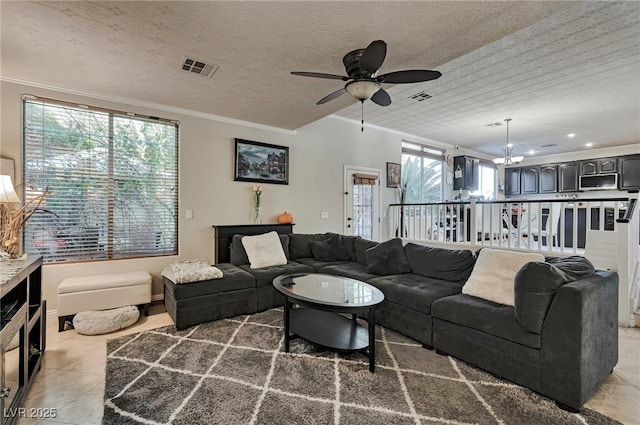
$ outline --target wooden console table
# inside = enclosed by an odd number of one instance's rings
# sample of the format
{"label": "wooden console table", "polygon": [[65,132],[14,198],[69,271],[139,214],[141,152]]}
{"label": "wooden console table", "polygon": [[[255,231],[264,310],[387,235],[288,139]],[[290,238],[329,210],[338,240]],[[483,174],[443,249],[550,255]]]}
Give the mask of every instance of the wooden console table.
{"label": "wooden console table", "polygon": [[215,244],[215,263],[228,263],[230,260],[230,246],[233,236],[237,234],[244,235],[256,235],[265,233],[275,231],[279,234],[284,234],[293,233],[293,223],[289,224],[265,224],[243,225],[213,225]]}
{"label": "wooden console table", "polygon": [[[23,413],[18,408],[22,403],[33,380],[40,367],[45,348],[46,336],[46,301],[42,299],[42,256],[25,259],[0,262],[0,305],[1,313],[0,344],[0,411],[4,413],[0,418],[0,425],[13,424]],[[9,345],[14,338],[18,338],[18,347],[8,351]]]}

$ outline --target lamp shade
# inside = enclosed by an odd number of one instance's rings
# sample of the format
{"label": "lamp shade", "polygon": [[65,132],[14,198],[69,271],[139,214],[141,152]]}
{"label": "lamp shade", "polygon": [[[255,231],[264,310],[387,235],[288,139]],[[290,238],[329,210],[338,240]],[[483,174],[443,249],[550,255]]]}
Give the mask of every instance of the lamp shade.
{"label": "lamp shade", "polygon": [[11,181],[11,177],[8,175],[0,175],[0,203],[19,203],[21,202],[17,195],[15,190]]}

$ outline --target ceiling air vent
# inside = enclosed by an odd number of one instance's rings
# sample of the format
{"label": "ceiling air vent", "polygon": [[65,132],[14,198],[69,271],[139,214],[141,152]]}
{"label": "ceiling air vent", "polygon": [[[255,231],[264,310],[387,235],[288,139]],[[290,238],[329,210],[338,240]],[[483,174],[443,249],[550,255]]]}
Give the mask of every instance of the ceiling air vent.
{"label": "ceiling air vent", "polygon": [[497,122],[493,123],[485,124],[485,126],[490,127],[495,127],[500,126],[503,124],[500,122]]}
{"label": "ceiling air vent", "polygon": [[421,101],[423,101],[432,97],[432,96],[423,91],[410,96],[409,98],[420,102]]}
{"label": "ceiling air vent", "polygon": [[196,74],[205,77],[211,78],[218,68],[218,65],[211,64],[188,57],[184,56],[181,61],[180,68],[184,71]]}
{"label": "ceiling air vent", "polygon": [[542,148],[547,148],[559,146],[556,144],[544,144],[546,145],[541,145]]}

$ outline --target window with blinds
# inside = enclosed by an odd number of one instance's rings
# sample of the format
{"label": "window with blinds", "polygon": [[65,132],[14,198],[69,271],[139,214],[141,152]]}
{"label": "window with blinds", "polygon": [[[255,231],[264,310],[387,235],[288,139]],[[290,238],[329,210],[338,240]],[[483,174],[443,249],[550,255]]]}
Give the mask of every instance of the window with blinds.
{"label": "window with blinds", "polygon": [[47,191],[45,201],[26,224],[23,243],[27,252],[43,255],[46,263],[102,260],[178,254],[178,124],[167,120],[140,117],[119,112],[64,103],[50,100],[26,97],[23,101],[23,134],[24,196],[25,202]]}

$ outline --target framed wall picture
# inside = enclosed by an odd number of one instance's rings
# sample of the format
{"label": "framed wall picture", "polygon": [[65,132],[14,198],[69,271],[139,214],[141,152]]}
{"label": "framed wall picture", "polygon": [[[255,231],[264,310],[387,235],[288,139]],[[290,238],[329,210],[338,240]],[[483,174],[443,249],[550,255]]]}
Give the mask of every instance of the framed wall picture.
{"label": "framed wall picture", "polygon": [[401,164],[397,163],[387,162],[387,188],[398,188],[400,184],[401,178]]}
{"label": "framed wall picture", "polygon": [[289,147],[245,140],[235,138],[234,181],[241,181],[265,183],[280,184],[288,184],[289,174]]}

